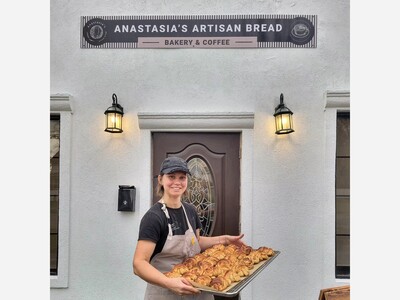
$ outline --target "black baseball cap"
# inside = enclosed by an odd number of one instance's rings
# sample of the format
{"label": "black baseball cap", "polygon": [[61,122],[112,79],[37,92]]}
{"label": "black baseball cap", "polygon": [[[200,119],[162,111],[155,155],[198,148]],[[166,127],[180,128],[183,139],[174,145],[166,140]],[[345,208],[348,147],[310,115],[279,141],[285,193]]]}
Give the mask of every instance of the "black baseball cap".
{"label": "black baseball cap", "polygon": [[167,157],[162,163],[160,169],[160,174],[169,174],[175,172],[179,172],[177,171],[188,173],[190,176],[191,174],[187,165],[187,162],[183,159],[179,157]]}

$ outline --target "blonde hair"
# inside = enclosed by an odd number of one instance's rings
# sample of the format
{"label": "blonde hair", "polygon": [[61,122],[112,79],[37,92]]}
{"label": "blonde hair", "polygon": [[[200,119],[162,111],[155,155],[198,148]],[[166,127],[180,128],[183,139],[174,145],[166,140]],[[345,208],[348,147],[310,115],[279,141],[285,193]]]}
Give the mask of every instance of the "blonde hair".
{"label": "blonde hair", "polygon": [[161,198],[164,194],[164,187],[160,184],[159,179],[157,184],[156,191],[156,195],[160,197]]}

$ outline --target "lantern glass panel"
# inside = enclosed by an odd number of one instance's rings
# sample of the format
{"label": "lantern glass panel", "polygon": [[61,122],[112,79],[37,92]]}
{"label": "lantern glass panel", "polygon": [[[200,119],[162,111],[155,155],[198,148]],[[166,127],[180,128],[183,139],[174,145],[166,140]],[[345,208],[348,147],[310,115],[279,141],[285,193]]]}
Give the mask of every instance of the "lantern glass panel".
{"label": "lantern glass panel", "polygon": [[293,131],[293,127],[292,118],[290,113],[286,114],[280,114],[275,116],[276,130],[277,133],[288,133]]}
{"label": "lantern glass panel", "polygon": [[106,127],[109,131],[113,131],[120,132],[122,129],[122,115],[118,113],[107,113],[107,119],[106,117],[107,122]]}

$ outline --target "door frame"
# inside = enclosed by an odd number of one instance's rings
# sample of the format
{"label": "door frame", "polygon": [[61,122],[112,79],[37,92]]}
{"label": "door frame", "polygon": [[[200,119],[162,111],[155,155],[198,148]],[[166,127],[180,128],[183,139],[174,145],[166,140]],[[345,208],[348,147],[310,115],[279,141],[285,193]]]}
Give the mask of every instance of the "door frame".
{"label": "door frame", "polygon": [[[201,131],[191,132],[154,132],[152,134],[153,171],[153,203],[158,202],[160,197],[156,194],[157,179],[156,178],[159,173],[159,166],[166,156],[172,155],[176,155],[184,159],[189,162],[192,158],[199,157],[208,166],[214,187],[215,205],[213,210],[215,219],[212,223],[212,236],[225,234],[236,235],[240,234],[241,229],[240,218],[240,156],[241,132],[205,132]],[[189,190],[190,184],[187,185]]]}

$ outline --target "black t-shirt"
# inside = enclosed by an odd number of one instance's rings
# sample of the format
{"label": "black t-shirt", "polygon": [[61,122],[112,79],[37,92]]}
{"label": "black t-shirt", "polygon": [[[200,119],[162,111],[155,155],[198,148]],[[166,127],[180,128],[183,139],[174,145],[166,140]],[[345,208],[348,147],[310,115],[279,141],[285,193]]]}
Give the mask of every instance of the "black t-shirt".
{"label": "black t-shirt", "polygon": [[[138,240],[148,240],[157,244],[151,258],[152,259],[156,254],[161,252],[163,248],[169,232],[168,227],[167,219],[164,212],[162,210],[162,204],[157,202],[146,213],[143,217],[140,224]],[[167,207],[168,212],[170,217],[170,221],[173,235],[184,235],[188,227],[189,229],[185,216],[182,206],[177,209]],[[197,229],[201,229],[201,223],[195,208],[194,205],[184,202],[181,203],[185,206],[185,210],[190,223],[194,231]]]}

